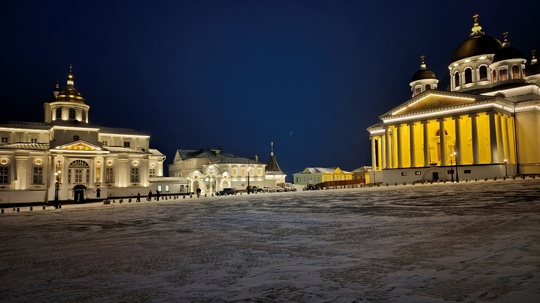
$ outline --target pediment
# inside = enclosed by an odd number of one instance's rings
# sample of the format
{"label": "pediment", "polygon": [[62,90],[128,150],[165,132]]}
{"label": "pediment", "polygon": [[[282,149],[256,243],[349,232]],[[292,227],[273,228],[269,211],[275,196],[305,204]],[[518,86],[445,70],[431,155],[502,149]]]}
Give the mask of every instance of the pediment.
{"label": "pediment", "polygon": [[386,113],[382,117],[392,117],[406,115],[430,111],[435,111],[443,109],[466,105],[482,100],[490,99],[492,98],[475,95],[456,94],[437,92],[427,92],[413,98],[399,106]]}
{"label": "pediment", "polygon": [[82,140],[80,140],[69,143],[56,147],[56,150],[75,151],[102,151],[102,147],[87,142]]}

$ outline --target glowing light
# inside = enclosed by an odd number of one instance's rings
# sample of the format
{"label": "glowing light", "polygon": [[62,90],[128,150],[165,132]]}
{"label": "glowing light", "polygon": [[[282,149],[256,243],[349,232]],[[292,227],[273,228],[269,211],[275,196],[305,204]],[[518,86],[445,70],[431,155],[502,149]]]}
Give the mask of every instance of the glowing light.
{"label": "glowing light", "polygon": [[401,121],[406,120],[412,120],[431,117],[445,115],[462,112],[465,112],[476,109],[480,109],[494,107],[501,109],[504,108],[502,105],[491,103],[483,104],[478,105],[459,108],[447,110],[438,111],[434,111],[429,113],[420,114],[396,118],[392,118],[386,119],[382,118],[385,123],[389,123]]}
{"label": "glowing light", "polygon": [[[392,113],[392,115],[395,115],[407,108],[433,95],[430,94],[428,95],[423,97],[417,100],[416,100],[400,109]],[[471,101],[472,101],[476,100],[474,98],[460,97],[449,96],[445,96],[445,98],[456,99]]]}

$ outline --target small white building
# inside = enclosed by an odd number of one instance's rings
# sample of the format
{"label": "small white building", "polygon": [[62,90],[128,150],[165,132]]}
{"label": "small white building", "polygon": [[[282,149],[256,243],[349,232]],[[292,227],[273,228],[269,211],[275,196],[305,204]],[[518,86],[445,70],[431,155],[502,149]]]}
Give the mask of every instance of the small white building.
{"label": "small white building", "polygon": [[181,191],[186,190],[186,192],[196,192],[197,188],[201,190],[201,194],[215,193],[225,188],[233,188],[237,190],[245,190],[247,186],[272,187],[284,182],[286,175],[282,172],[272,151],[268,164],[259,162],[257,156],[253,159],[244,158],[228,153],[224,153],[218,149],[209,149],[207,150],[177,150],[172,164],[169,165],[169,178],[173,177],[181,178],[181,184],[185,184],[186,188],[180,185]]}

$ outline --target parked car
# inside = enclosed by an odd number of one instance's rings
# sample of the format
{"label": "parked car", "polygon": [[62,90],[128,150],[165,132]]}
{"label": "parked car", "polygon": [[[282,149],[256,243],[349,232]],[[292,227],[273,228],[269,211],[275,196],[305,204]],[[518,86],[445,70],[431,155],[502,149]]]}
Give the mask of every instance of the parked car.
{"label": "parked car", "polygon": [[286,192],[291,191],[297,191],[297,189],[293,184],[289,183],[284,183],[282,187]]}
{"label": "parked car", "polygon": [[247,186],[246,189],[249,193],[258,193],[263,192],[263,189],[257,186]]}
{"label": "parked car", "polygon": [[235,195],[236,193],[235,189],[231,188],[223,188],[222,190],[217,193],[217,195]]}
{"label": "parked car", "polygon": [[311,184],[307,184],[304,188],[304,190],[313,190],[317,189],[315,187],[315,185]]}

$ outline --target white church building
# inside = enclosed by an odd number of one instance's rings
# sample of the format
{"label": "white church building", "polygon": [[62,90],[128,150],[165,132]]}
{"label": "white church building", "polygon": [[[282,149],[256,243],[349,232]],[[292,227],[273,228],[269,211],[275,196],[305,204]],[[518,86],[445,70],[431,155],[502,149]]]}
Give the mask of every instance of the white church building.
{"label": "white church building", "polygon": [[75,89],[73,72],[69,71],[66,88],[60,91],[58,83],[54,90],[54,96],[44,104],[44,123],[24,122],[10,122],[0,125],[0,203],[37,202],[47,202],[57,198],[61,201],[71,200],[76,202],[91,198],[96,198],[144,195],[149,191],[151,178],[163,177],[163,163],[166,157],[158,150],[150,148],[150,136],[131,129],[114,128],[91,125],[88,120],[90,107],[80,93]]}
{"label": "white church building", "polygon": [[475,14],[471,34],[455,49],[449,66],[450,82],[447,90],[438,90],[439,82],[434,73],[427,68],[423,56],[420,69],[414,73],[410,83],[412,97],[381,115],[380,122],[368,128],[371,141],[373,176],[377,182],[390,183],[410,183],[428,181],[446,181],[487,178],[500,178],[528,174],[540,174],[540,69],[533,50],[532,60],[528,61],[521,51],[511,45],[505,32],[503,42],[484,33]]}

